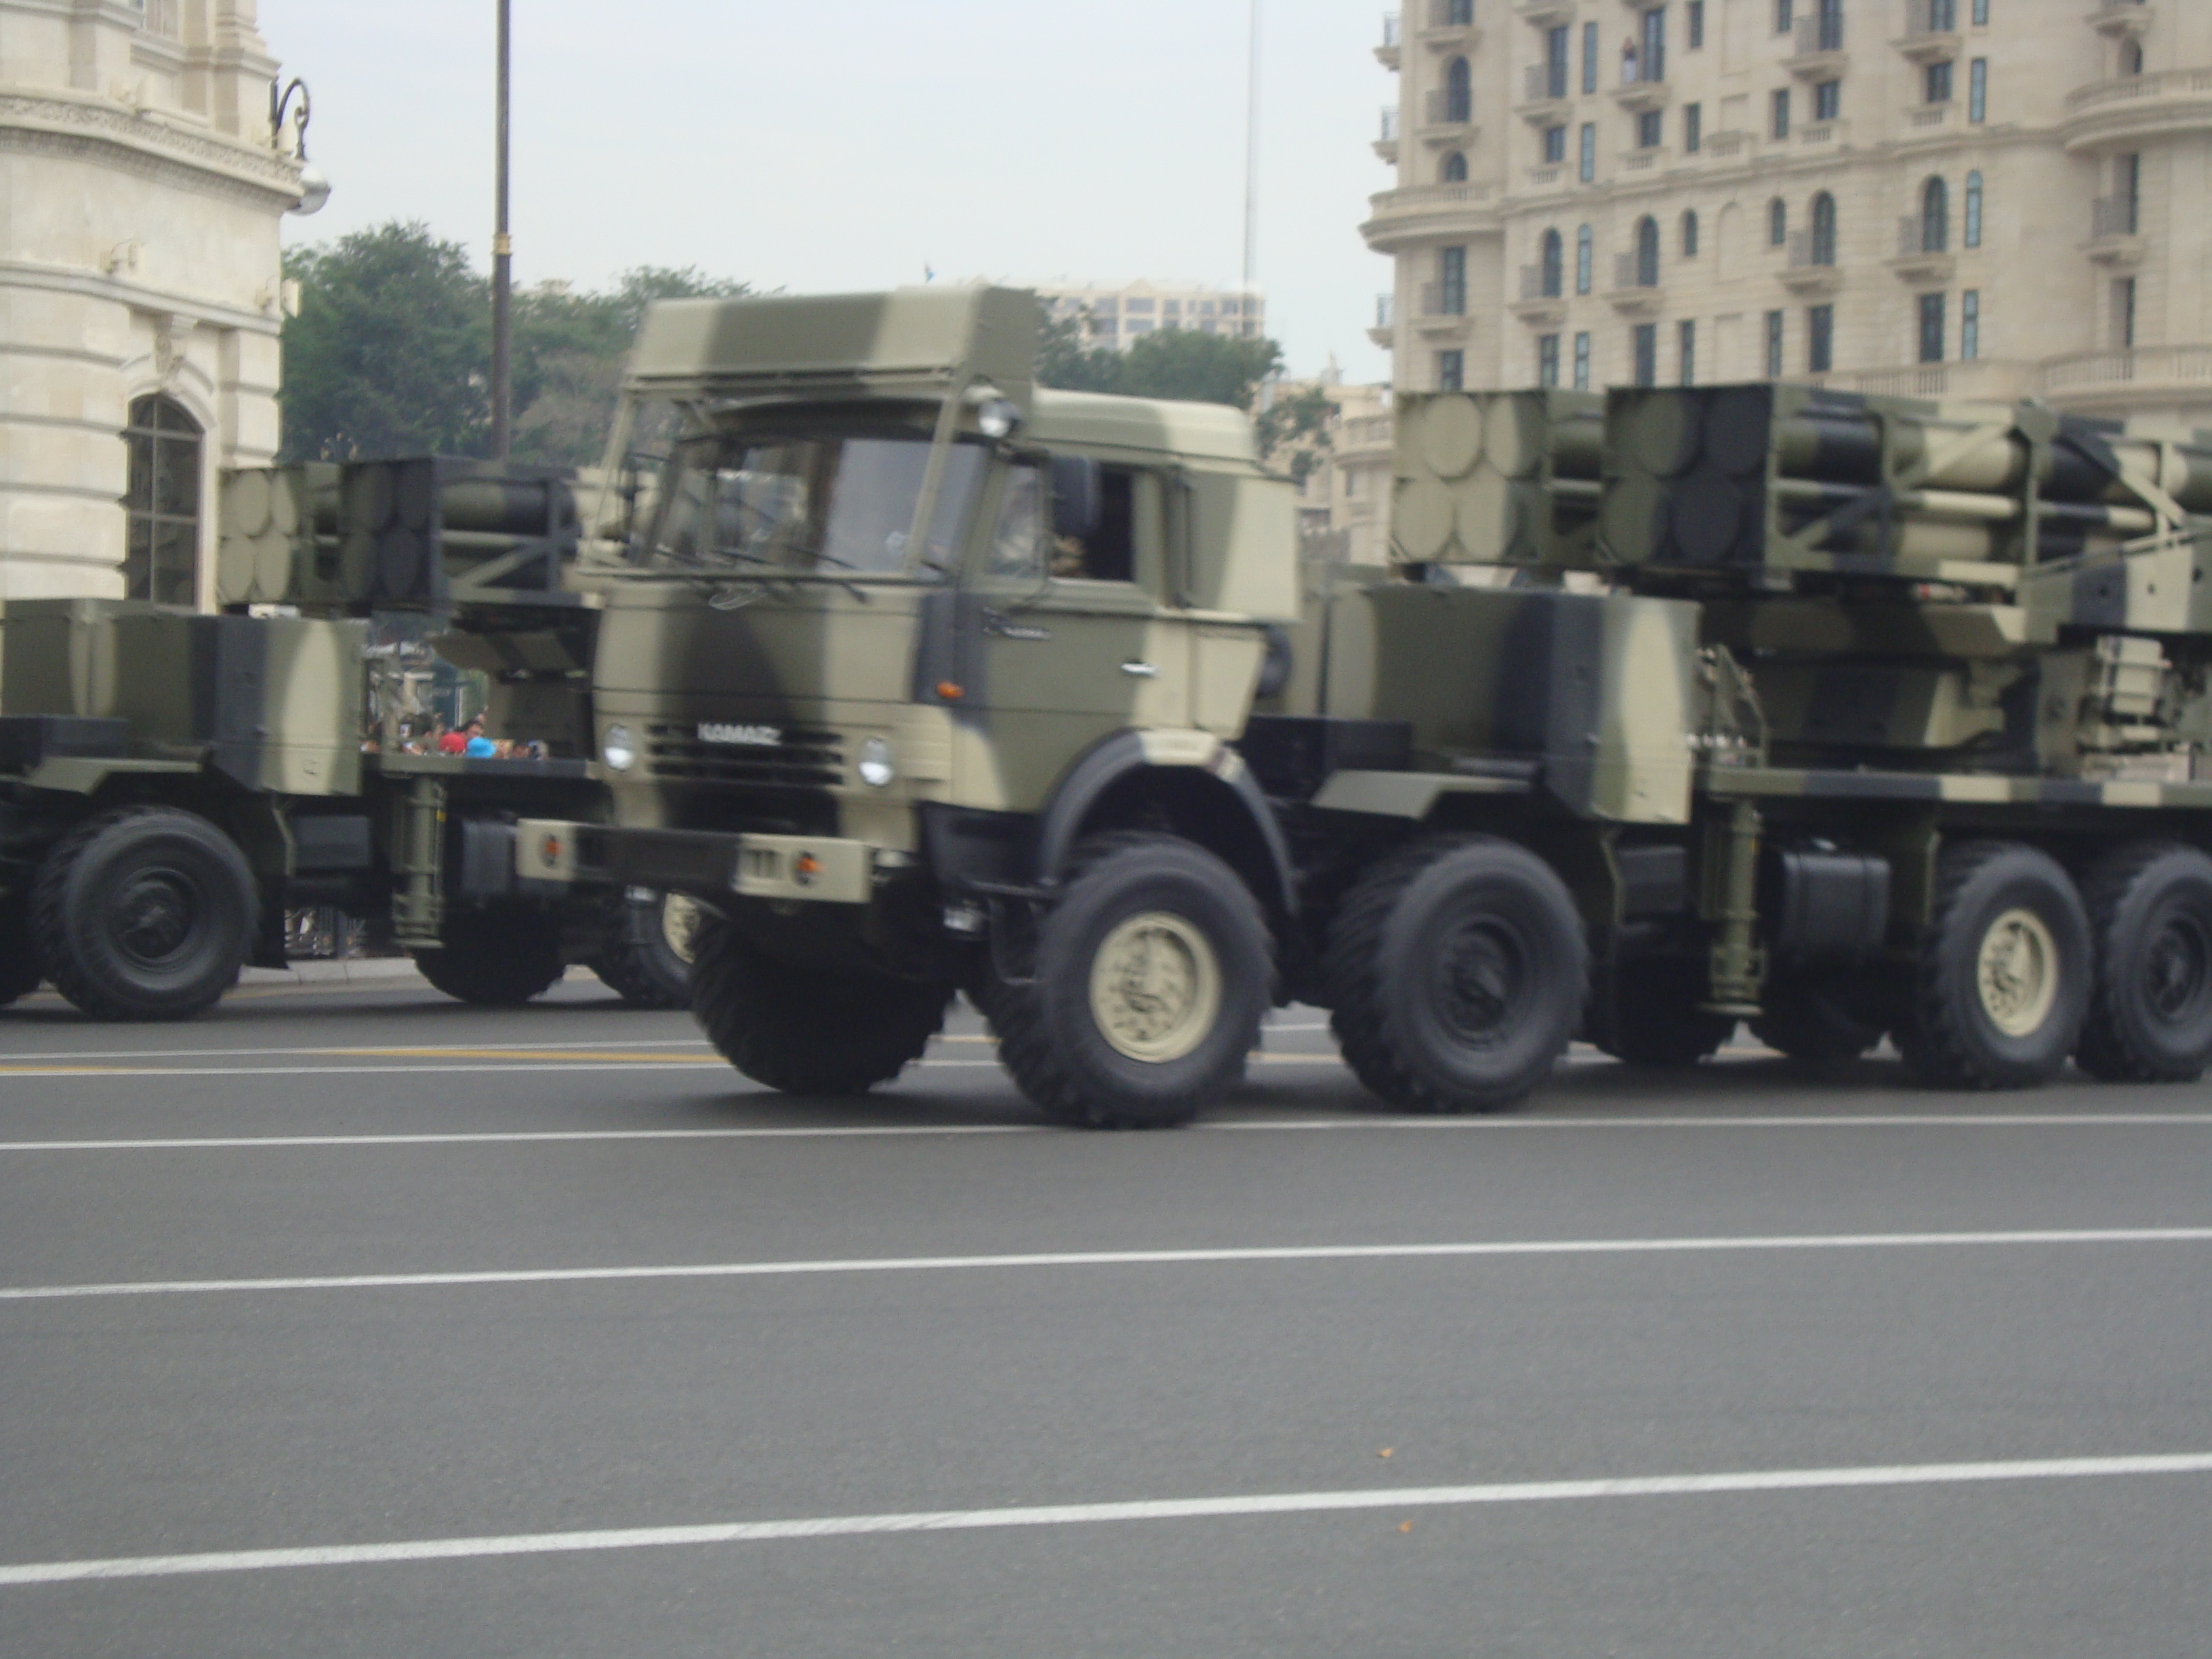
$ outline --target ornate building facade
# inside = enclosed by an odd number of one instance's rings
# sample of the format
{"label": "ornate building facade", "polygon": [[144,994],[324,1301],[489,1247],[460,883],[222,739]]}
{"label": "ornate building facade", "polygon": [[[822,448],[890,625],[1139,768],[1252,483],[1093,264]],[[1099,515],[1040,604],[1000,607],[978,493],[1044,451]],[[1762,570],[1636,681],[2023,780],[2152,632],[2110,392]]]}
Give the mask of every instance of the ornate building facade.
{"label": "ornate building facade", "polygon": [[1401,82],[1375,147],[1398,181],[1375,198],[1364,236],[1396,267],[1374,326],[1402,388],[1698,382],[1771,376],[1927,398],[2042,398],[2070,410],[2212,421],[2212,4],[2181,0],[1411,0],[1376,50]]}
{"label": "ornate building facade", "polygon": [[277,66],[256,32],[256,0],[0,0],[0,597],[138,596],[204,606],[212,597],[214,478],[220,467],[266,463],[278,447],[279,338],[285,301],[278,225],[304,194],[291,122],[281,143],[270,127],[270,90]]}

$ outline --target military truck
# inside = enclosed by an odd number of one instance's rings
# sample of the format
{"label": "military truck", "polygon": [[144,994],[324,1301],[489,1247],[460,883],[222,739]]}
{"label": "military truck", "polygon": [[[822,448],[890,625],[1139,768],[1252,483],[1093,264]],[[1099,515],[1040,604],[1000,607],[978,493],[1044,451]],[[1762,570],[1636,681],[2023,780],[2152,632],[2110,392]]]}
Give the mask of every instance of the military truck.
{"label": "military truck", "polygon": [[2191,1078],[2212,1054],[2212,729],[2204,570],[2212,444],[2007,408],[1958,410],[1788,388],[1417,397],[1401,403],[1395,567],[1302,602],[1290,483],[1263,471],[1236,411],[1037,389],[1031,296],[978,289],[664,305],[648,317],[626,386],[626,431],[610,456],[614,496],[634,501],[607,580],[592,693],[612,821],[526,820],[517,826],[518,880],[666,887],[704,903],[694,1007],[721,1051],[749,1077],[798,1093],[857,1091],[896,1075],[930,1041],[957,987],[982,1008],[1015,1080],[1047,1115],[1068,1124],[1140,1127],[1185,1121],[1239,1076],[1270,1000],[1326,1006],[1347,1061],[1374,1094],[1407,1110],[1494,1109],[1537,1087],[1578,1031],[1638,1064],[1694,1064],[1747,1019],[1784,1053],[1813,1060],[1862,1054],[1888,1032],[1926,1081],[1969,1088],[2033,1084],[2075,1056],[2104,1077]]}
{"label": "military truck", "polygon": [[[493,1005],[527,1001],[583,959],[631,1001],[673,1006],[685,994],[686,903],[641,890],[609,896],[518,887],[513,880],[512,826],[518,815],[601,813],[586,704],[596,605],[571,580],[579,532],[570,480],[550,470],[425,459],[237,471],[222,479],[216,615],[152,603],[85,599],[13,603],[0,619],[0,1004],[48,979],[82,1011],[109,1019],[182,1018],[213,1005],[246,963],[283,965],[287,910],[328,905],[367,920],[372,937],[410,952],[433,985],[465,1001]],[[537,738],[544,757],[478,759],[402,750],[397,715],[367,644],[373,614],[431,618],[443,656],[489,678],[494,729]]]}

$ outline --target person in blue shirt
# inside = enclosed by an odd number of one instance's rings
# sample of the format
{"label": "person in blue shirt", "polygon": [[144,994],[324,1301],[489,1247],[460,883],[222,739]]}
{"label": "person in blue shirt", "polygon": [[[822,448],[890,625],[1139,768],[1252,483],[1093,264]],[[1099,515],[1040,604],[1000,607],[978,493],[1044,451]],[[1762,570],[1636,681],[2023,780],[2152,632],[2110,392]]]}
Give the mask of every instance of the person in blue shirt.
{"label": "person in blue shirt", "polygon": [[465,757],[473,758],[495,757],[497,753],[496,745],[485,735],[483,718],[479,714],[470,720],[466,727],[467,739],[464,750]]}

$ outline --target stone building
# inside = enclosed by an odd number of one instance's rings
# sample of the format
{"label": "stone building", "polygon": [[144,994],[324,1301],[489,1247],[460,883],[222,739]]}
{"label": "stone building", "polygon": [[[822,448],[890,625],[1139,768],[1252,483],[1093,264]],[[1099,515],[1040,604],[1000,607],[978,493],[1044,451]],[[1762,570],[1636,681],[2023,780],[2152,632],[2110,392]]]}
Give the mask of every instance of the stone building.
{"label": "stone building", "polygon": [[[1303,445],[1314,453],[1314,464],[1301,484],[1297,501],[1302,538],[1310,546],[1327,540],[1334,556],[1353,562],[1380,563],[1388,562],[1393,428],[1392,390],[1389,385],[1346,384],[1334,362],[1316,380],[1272,381],[1262,392],[1267,399],[1294,395],[1318,387],[1333,406],[1327,447]],[[1269,465],[1287,471],[1291,458],[1279,453]]]}
{"label": "stone building", "polygon": [[1038,283],[1036,290],[1054,319],[1089,317],[1088,344],[1123,350],[1138,337],[1158,330],[1187,329],[1199,332],[1257,338],[1265,337],[1265,301],[1258,293],[1233,293],[1195,284],[1182,285],[1137,281],[1124,285]]}
{"label": "stone building", "polygon": [[1396,269],[1374,328],[1404,388],[1700,381],[1776,376],[1905,395],[2045,399],[2075,411],[2175,417],[2212,427],[2212,3],[2179,0],[1411,0],[1376,51],[1401,80],[1376,149],[1397,172],[1362,231]]}
{"label": "stone building", "polygon": [[0,598],[125,595],[206,605],[212,596],[214,479],[219,467],[267,463],[278,446],[279,337],[284,306],[278,224],[304,195],[291,121],[281,148],[270,131],[270,88],[277,66],[256,31],[256,0],[0,0]]}

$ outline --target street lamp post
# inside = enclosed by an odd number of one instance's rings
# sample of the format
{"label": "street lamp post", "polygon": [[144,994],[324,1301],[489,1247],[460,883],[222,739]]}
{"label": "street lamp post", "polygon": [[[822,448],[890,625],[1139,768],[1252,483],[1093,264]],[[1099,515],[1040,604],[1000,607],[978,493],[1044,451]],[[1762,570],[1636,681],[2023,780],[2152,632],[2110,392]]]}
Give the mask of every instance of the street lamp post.
{"label": "street lamp post", "polygon": [[492,248],[493,355],[492,375],[491,452],[495,459],[505,460],[510,453],[512,415],[511,311],[512,247],[509,226],[510,0],[497,0],[495,188],[495,228]]}

